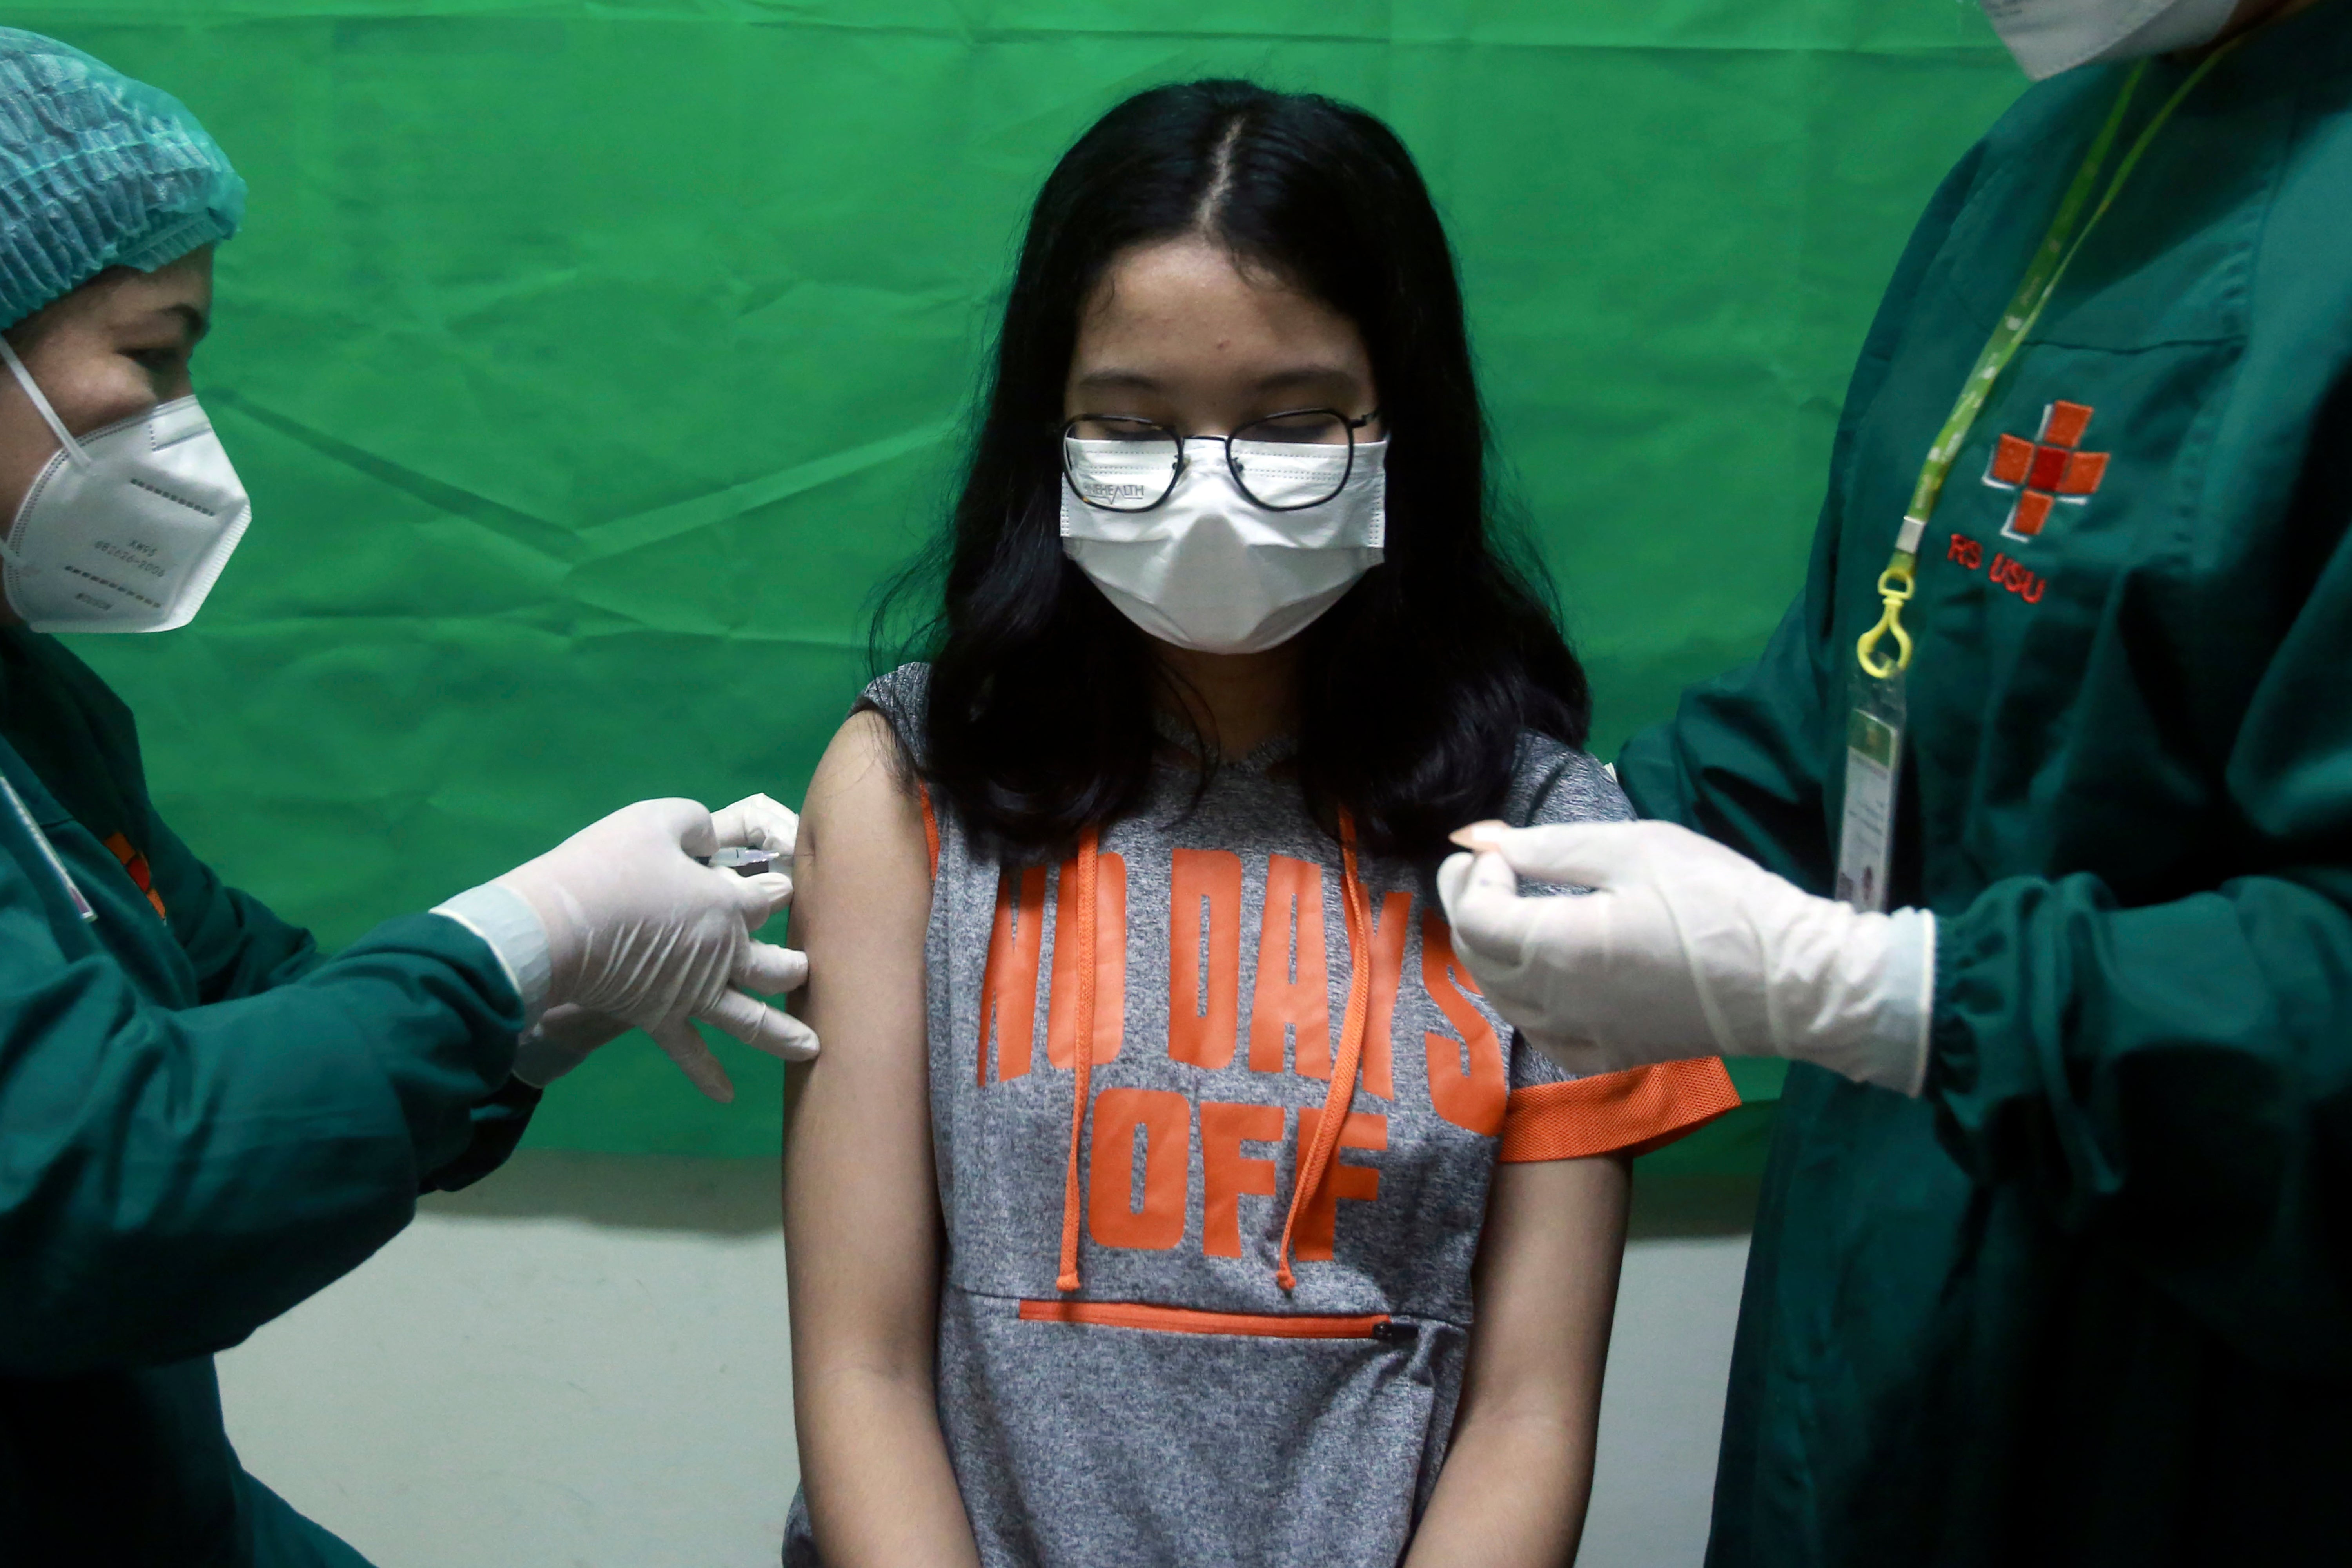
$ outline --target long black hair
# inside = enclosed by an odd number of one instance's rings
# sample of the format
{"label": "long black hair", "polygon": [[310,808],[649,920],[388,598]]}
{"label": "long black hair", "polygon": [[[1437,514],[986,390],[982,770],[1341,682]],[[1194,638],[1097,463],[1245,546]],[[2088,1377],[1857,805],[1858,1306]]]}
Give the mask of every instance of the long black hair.
{"label": "long black hair", "polygon": [[957,807],[977,841],[1014,860],[1065,852],[1082,830],[1133,811],[1146,794],[1157,744],[1152,711],[1172,679],[1138,631],[1062,552],[1058,426],[1081,311],[1112,263],[1131,247],[1196,233],[1348,317],[1365,339],[1388,435],[1386,558],[1299,637],[1297,777],[1320,821],[1351,810],[1366,848],[1425,860],[1444,848],[1444,835],[1499,807],[1523,728],[1581,746],[1591,717],[1587,679],[1554,623],[1539,567],[1516,567],[1496,546],[1486,467],[1487,429],[1475,381],[1454,257],[1424,184],[1402,142],[1371,113],[1319,96],[1278,93],[1243,80],[1206,80],[1148,89],[1110,110],[1060,160],[1034,204],[998,337],[991,386],[945,548],[943,606],[932,627],[924,777]]}

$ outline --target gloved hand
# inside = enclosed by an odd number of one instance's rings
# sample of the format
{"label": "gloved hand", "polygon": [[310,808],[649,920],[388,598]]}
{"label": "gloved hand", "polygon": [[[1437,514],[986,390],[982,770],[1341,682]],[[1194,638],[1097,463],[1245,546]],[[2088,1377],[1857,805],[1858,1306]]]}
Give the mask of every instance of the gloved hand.
{"label": "gloved hand", "polygon": [[[630,1030],[626,1019],[567,1002],[550,1008],[519,1040],[513,1074],[523,1082],[541,1089],[577,1068],[594,1051]],[[723,808],[711,818],[719,845],[765,848],[788,860],[795,847],[798,819],[789,808],[761,794]],[[803,1053],[776,1052],[789,1061],[814,1055],[816,1041],[804,1024],[786,1015],[783,1022],[806,1046]],[[797,988],[806,975],[805,955],[787,951],[784,960],[800,960],[799,978],[784,989]],[[708,1065],[725,1088],[725,1075],[714,1061]],[[785,878],[787,899],[791,892],[789,878]]]}
{"label": "gloved hand", "polygon": [[[744,994],[743,988],[772,994],[794,989],[807,978],[805,955],[752,941],[750,935],[792,898],[791,879],[778,872],[748,878],[697,863],[722,846],[757,847],[789,854],[798,824],[790,810],[759,795],[713,815],[688,800],[644,801],[603,818],[539,858],[439,908],[483,935],[515,975],[530,1023],[520,1058],[527,1081],[557,1077],[623,1027],[644,1027],[707,1096],[723,1102],[733,1098],[731,1084],[692,1026],[698,1017],[772,1055],[797,1061],[814,1056],[818,1043],[804,1024]],[[534,919],[543,948],[517,938],[518,903]]]}
{"label": "gloved hand", "polygon": [[[1703,1055],[1777,1056],[1816,1062],[1853,1079],[1916,1096],[1924,1079],[1934,953],[1933,917],[1918,910],[1868,914],[1805,892],[1727,847],[1673,824],[1647,822],[1546,826],[1521,829],[1489,823],[1466,830],[1482,852],[1450,856],[1438,873],[1455,951],[1497,1009],[1541,1049],[1580,1076]],[[1565,896],[1521,896],[1517,877],[1592,889]]]}
{"label": "gloved hand", "polygon": [[[798,817],[789,807],[763,794],[755,794],[711,814],[712,829],[718,846],[764,848],[789,861],[796,847]],[[789,879],[785,898],[790,899]]]}
{"label": "gloved hand", "polygon": [[579,1067],[593,1052],[629,1031],[631,1026],[624,1019],[567,1003],[551,1007],[520,1037],[512,1071],[515,1078],[532,1087],[543,1088]]}

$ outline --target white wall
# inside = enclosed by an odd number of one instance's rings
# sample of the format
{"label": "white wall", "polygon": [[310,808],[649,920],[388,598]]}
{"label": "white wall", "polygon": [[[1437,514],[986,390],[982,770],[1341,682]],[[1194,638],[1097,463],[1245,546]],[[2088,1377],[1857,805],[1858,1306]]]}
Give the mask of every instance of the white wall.
{"label": "white wall", "polygon": [[[779,1198],[775,1163],[527,1153],[473,1191],[429,1199],[418,1223],[359,1270],[220,1359],[229,1429],[250,1469],[385,1568],[766,1568],[774,1562],[793,1481]],[[1702,1556],[1724,1374],[1746,1247],[1736,1203],[1698,1209],[1644,1192],[1638,1206],[1612,1345],[1585,1568],[1684,1568]]]}
{"label": "white wall", "polygon": [[1704,1556],[1732,1334],[1748,1248],[1745,1234],[1636,1237],[1629,1241],[1608,1363],[1592,1500],[1579,1568],[1698,1568]]}

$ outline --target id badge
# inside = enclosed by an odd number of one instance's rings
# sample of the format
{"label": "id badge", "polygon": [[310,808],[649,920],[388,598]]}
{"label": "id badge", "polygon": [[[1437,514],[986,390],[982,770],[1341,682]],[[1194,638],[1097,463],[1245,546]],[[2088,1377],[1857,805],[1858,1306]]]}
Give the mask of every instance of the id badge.
{"label": "id badge", "polygon": [[1834,896],[1856,910],[1882,913],[1886,908],[1905,717],[1905,690],[1900,672],[1884,681],[1856,673],[1848,717],[1844,800]]}

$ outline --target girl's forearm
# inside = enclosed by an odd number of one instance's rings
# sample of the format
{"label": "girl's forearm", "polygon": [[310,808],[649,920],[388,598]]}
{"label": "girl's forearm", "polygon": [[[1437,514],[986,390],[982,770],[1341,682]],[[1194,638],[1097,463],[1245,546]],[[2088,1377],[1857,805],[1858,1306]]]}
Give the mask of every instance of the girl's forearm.
{"label": "girl's forearm", "polygon": [[1562,1568],[1575,1560],[1592,1477],[1593,1447],[1591,1424],[1570,1415],[1491,1414],[1469,1415],[1458,1426],[1436,1488],[1404,1563],[1406,1568]]}
{"label": "girl's forearm", "polygon": [[805,1499],[818,1547],[828,1568],[977,1568],[979,1557],[937,1418],[934,1388],[927,1368],[918,1374],[854,1366],[806,1375],[794,1388]]}
{"label": "girl's forearm", "polygon": [[1470,1334],[1461,1405],[1449,1452],[1406,1563],[1411,1568],[1490,1564],[1509,1568],[1561,1568],[1574,1560],[1591,1489],[1607,1348],[1622,1257],[1630,1162],[1612,1155],[1570,1161],[1504,1164],[1496,1174],[1475,1278],[1475,1321]]}

